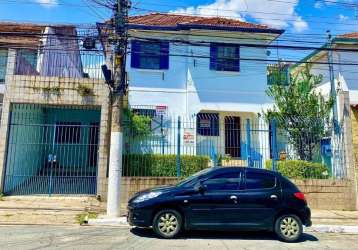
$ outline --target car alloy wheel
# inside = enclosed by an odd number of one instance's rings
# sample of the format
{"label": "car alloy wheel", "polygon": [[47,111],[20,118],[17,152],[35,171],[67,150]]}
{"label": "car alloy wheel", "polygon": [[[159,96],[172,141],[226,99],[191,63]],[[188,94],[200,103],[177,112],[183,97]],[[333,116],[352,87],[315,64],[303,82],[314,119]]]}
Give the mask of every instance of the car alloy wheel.
{"label": "car alloy wheel", "polygon": [[299,230],[298,222],[292,217],[287,217],[282,220],[281,219],[280,228],[282,234],[289,238],[294,238],[298,236]]}
{"label": "car alloy wheel", "polygon": [[181,216],[177,211],[173,210],[164,210],[157,213],[154,219],[153,224],[154,231],[160,236],[164,238],[172,238],[176,236],[179,232],[181,228],[182,220]]}
{"label": "car alloy wheel", "polygon": [[275,231],[281,240],[288,242],[294,242],[298,240],[301,237],[303,229],[302,228],[302,223],[300,219],[295,215],[291,214],[293,215],[285,215],[280,217],[276,222],[275,227]]}

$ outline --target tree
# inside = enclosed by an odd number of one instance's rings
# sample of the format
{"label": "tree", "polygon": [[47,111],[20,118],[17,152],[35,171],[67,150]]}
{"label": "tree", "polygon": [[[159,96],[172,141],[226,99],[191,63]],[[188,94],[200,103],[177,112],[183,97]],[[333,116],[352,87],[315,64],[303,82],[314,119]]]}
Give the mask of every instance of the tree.
{"label": "tree", "polygon": [[288,143],[292,145],[301,160],[306,160],[310,161],[314,158],[314,153],[318,150],[320,141],[326,134],[330,116],[334,101],[332,98],[325,99],[319,91],[316,91],[317,86],[322,83],[322,75],[316,76],[310,73],[310,67],[306,66],[298,73],[290,77],[290,85],[284,86],[279,82],[270,86],[266,92],[274,101],[274,107],[265,113],[266,118],[270,120],[275,119],[278,128],[284,131],[288,138]]}

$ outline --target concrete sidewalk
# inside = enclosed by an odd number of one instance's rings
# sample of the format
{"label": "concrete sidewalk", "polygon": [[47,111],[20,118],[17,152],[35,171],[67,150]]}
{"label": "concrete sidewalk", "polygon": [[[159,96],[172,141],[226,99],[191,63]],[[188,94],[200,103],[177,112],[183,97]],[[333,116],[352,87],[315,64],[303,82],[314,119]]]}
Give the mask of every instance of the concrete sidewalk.
{"label": "concrete sidewalk", "polygon": [[313,224],[320,225],[341,225],[354,226],[358,226],[358,211],[345,211],[323,210],[312,210],[312,220]]}

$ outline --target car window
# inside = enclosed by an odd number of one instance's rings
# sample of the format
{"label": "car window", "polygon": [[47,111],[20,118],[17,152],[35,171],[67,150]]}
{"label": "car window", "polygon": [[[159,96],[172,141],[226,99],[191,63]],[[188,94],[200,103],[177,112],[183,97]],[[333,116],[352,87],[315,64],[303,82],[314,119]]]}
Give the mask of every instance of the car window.
{"label": "car window", "polygon": [[209,191],[213,191],[232,190],[239,190],[240,178],[239,172],[228,172],[230,173],[225,173],[217,174],[204,181],[203,183],[206,187],[208,192]]}
{"label": "car window", "polygon": [[262,173],[247,172],[246,175],[246,189],[267,189],[275,187],[276,183],[276,177],[270,174]]}

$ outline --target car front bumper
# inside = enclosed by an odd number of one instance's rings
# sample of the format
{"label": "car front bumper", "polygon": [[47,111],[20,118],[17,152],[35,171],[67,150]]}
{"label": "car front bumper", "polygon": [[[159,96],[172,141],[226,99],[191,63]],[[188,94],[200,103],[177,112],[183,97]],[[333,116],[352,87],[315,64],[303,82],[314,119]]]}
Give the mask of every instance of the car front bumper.
{"label": "car front bumper", "polygon": [[129,224],[129,225],[139,227],[148,227],[152,226],[152,211],[149,209],[141,208],[137,208],[130,206],[128,206],[128,209],[127,220]]}

